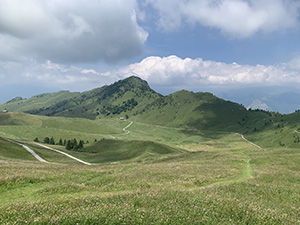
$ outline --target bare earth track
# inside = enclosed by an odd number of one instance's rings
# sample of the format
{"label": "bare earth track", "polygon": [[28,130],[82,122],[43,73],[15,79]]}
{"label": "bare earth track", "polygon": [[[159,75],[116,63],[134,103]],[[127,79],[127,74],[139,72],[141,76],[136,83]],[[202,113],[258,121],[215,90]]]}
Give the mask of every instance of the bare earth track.
{"label": "bare earth track", "polygon": [[[39,155],[35,153],[32,149],[25,145],[8,139],[4,138],[5,140],[10,142],[21,146],[33,155],[38,161],[46,163],[50,163],[39,156]],[[38,143],[35,143],[38,145],[49,150],[51,150],[57,152],[66,156],[83,164],[88,165],[93,165],[89,163],[79,159],[73,156],[61,151],[49,147]]]}
{"label": "bare earth track", "polygon": [[47,161],[43,159],[38,155],[31,149],[27,146],[23,144],[17,142],[4,138],[5,140],[10,142],[21,146],[34,156],[37,160],[41,162],[48,163]]}
{"label": "bare earth track", "polygon": [[57,152],[66,156],[79,162],[86,165],[92,165],[92,164],[79,159],[73,156],[59,150],[55,149],[52,148],[38,143],[36,144],[38,145],[49,150],[51,150]]}

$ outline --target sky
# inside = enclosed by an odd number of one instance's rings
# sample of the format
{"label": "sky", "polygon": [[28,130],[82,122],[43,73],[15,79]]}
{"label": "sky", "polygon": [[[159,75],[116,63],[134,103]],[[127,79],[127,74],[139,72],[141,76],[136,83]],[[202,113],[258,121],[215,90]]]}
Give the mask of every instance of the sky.
{"label": "sky", "polygon": [[146,80],[153,89],[162,94],[166,94],[183,89],[194,91],[216,91],[240,88],[275,86],[282,85],[300,87],[300,0],[91,0],[87,1],[83,0],[0,0],[0,104],[17,96],[30,97],[37,94],[62,90],[84,91],[99,87],[133,75],[138,76]]}

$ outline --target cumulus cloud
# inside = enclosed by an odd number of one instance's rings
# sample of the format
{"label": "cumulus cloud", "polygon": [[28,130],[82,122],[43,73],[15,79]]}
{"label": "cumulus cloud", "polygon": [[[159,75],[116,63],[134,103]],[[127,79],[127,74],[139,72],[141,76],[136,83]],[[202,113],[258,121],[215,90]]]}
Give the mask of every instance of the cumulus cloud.
{"label": "cumulus cloud", "polygon": [[121,77],[126,77],[132,75],[136,75],[146,80],[154,86],[159,87],[157,86],[171,87],[197,90],[198,89],[205,86],[210,87],[216,86],[221,87],[247,85],[263,85],[267,83],[270,85],[287,84],[300,84],[300,70],[289,67],[290,63],[284,63],[270,66],[258,65],[254,66],[248,65],[240,65],[236,63],[227,64],[220,62],[205,60],[201,58],[192,59],[188,58],[182,59],[176,56],[170,56],[168,57],[150,57],[146,58],[139,63],[135,63],[110,73],[111,74],[117,74]]}
{"label": "cumulus cloud", "polygon": [[85,1],[81,0],[74,2],[66,0],[50,0],[46,1],[34,0],[0,0],[0,59],[5,60],[18,60],[30,57],[35,58],[43,58],[58,62],[93,62],[98,61],[113,62],[138,55],[141,51],[143,45],[147,39],[148,34],[143,28],[138,25],[136,15],[136,4],[135,0],[117,0],[113,1],[105,0],[100,1],[96,0]]}
{"label": "cumulus cloud", "polygon": [[235,63],[226,63],[207,60],[200,58],[193,59],[189,58],[181,58],[173,55],[166,57],[148,57],[138,63],[131,64],[112,71],[102,72],[98,71],[94,68],[85,68],[55,63],[48,60],[43,63],[32,60],[20,63],[14,62],[0,62],[0,87],[20,84],[20,79],[24,87],[29,85],[39,87],[43,87],[47,89],[79,91],[83,91],[102,86],[133,75],[138,76],[147,81],[156,90],[164,94],[183,89],[197,91],[207,90],[208,91],[218,88],[222,88],[252,86],[279,85],[288,85],[299,86],[300,82],[300,69],[297,65],[299,59],[296,57],[289,62],[269,66],[259,65],[242,65]]}
{"label": "cumulus cloud", "polygon": [[292,0],[216,0],[147,0],[147,3],[153,7],[159,13],[159,25],[164,29],[168,31],[179,28],[182,23],[199,24],[203,26],[219,29],[223,34],[238,38],[246,38],[251,36],[258,32],[262,32],[266,33],[283,30],[297,26],[299,23],[298,19],[300,6],[299,2]]}

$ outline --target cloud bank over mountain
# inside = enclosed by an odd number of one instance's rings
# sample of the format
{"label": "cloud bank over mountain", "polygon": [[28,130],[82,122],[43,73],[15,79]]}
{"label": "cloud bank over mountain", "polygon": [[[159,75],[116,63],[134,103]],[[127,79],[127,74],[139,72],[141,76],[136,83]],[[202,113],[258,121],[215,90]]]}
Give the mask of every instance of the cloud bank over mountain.
{"label": "cloud bank over mountain", "polygon": [[228,87],[236,85],[260,85],[268,83],[269,85],[288,84],[300,84],[300,70],[298,70],[297,65],[298,60],[293,58],[292,62],[269,66],[259,65],[254,66],[246,65],[240,65],[236,63],[229,64],[207,60],[200,58],[193,59],[189,58],[182,59],[176,56],[170,56],[168,57],[149,57],[143,60],[139,63],[132,64],[128,66],[124,67],[113,73],[125,76],[135,74],[147,80],[154,85],[162,86],[173,85],[176,87],[194,89],[198,87],[209,86],[226,86]]}
{"label": "cloud bank over mountain", "polygon": [[[8,80],[13,83],[17,81],[21,77],[24,83],[33,84],[40,86],[55,86],[64,89],[80,91],[100,86],[134,75],[138,76],[146,80],[155,88],[161,90],[165,87],[172,91],[182,89],[201,91],[204,86],[207,89],[216,87],[225,88],[246,86],[269,85],[287,85],[298,86],[300,83],[300,71],[298,67],[298,57],[288,62],[270,66],[258,65],[254,66],[248,65],[240,65],[236,63],[227,64],[225,63],[207,60],[200,58],[193,59],[189,58],[182,58],[173,55],[166,57],[148,57],[140,62],[121,67],[115,70],[105,72],[97,71],[94,69],[75,66],[67,66],[63,64],[54,63],[49,60],[41,64],[35,61],[28,61],[25,63],[0,63],[0,67],[2,67],[0,80],[2,84],[9,84]],[[4,78],[10,76],[9,80]]]}

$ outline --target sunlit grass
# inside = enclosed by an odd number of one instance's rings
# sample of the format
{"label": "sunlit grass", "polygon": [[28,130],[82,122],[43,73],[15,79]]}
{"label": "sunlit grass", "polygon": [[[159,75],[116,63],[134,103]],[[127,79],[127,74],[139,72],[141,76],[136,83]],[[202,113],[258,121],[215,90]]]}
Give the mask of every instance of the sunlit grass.
{"label": "sunlit grass", "polygon": [[[95,166],[73,165],[57,165],[22,162],[16,163],[1,162],[1,215],[0,222],[4,224],[17,223],[24,221],[39,223],[79,224],[90,223],[101,224],[122,223],[131,224],[135,223],[182,224],[200,223],[209,224],[215,223],[228,224],[275,224],[279,223],[294,224],[299,222],[300,186],[299,164],[300,152],[293,150],[283,151],[274,149],[262,150],[252,150],[237,152],[206,152],[192,153],[181,158],[148,164],[143,163],[109,164]],[[247,164],[247,157],[251,158],[250,165],[253,170],[252,178],[244,174]]]}
{"label": "sunlit grass", "polygon": [[[58,122],[67,123],[72,122],[55,119],[55,122],[37,126],[0,126],[1,134],[7,137],[13,137],[22,141],[50,163],[39,163],[22,147],[0,139],[0,224],[135,224],[300,224],[300,163],[300,149],[276,148],[260,149],[243,140],[240,135],[232,133],[222,133],[207,131],[178,129],[161,126],[154,126],[135,122],[127,129],[130,133],[124,132],[123,128],[131,121],[107,120],[93,122],[97,125],[89,130],[80,131],[71,124],[58,128]],[[61,135],[72,138],[98,138],[99,142],[86,145],[82,152],[64,150],[64,146],[52,146],[79,158],[95,164],[91,166],[83,165],[60,154],[36,146],[31,140],[40,132],[41,138],[47,131],[49,136],[57,137]],[[105,127],[110,127],[114,132],[104,132]],[[97,126],[104,124],[99,131]],[[132,154],[132,158],[127,158],[128,154]]]}

